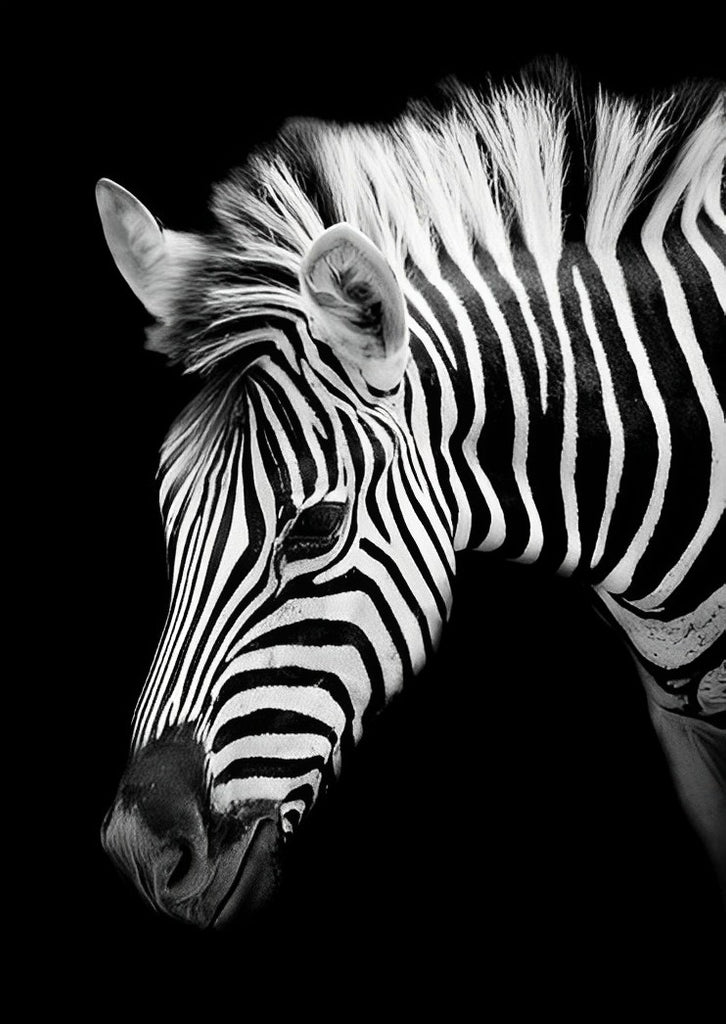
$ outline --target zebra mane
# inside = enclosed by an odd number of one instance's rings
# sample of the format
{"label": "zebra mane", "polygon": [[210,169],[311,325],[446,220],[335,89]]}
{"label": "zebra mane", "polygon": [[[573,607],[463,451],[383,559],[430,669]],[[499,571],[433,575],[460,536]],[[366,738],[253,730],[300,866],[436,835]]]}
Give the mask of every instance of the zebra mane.
{"label": "zebra mane", "polygon": [[297,270],[312,241],[329,225],[344,220],[361,230],[383,251],[404,288],[412,264],[436,281],[442,248],[464,267],[480,248],[488,251],[506,277],[516,247],[528,249],[543,274],[554,273],[567,240],[583,240],[591,251],[612,251],[625,233],[639,231],[660,204],[671,211],[687,192],[697,213],[706,201],[717,206],[721,162],[726,141],[726,89],[721,82],[685,83],[669,95],[640,100],[609,94],[601,89],[588,96],[572,70],[556,61],[537,64],[512,81],[475,89],[450,79],[434,100],[413,102],[393,123],[366,125],[296,119],[286,123],[273,143],[251,155],[244,166],[215,188],[212,207],[218,228],[205,239],[182,279],[170,321],[151,330],[149,345],[192,371],[208,372],[235,354],[247,365],[271,318],[301,314]]}

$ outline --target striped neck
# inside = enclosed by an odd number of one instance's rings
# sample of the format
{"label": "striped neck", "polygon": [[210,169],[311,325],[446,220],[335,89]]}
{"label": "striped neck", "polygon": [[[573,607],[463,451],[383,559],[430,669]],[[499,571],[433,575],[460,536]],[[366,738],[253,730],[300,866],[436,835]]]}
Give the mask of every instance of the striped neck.
{"label": "striped neck", "polygon": [[[718,426],[710,412],[716,393],[708,368],[722,344],[724,321],[705,259],[694,259],[694,243],[679,224],[668,232],[669,266],[661,266],[645,240],[622,240],[613,253],[593,252],[581,241],[567,244],[557,268],[549,273],[523,248],[504,263],[479,250],[465,266],[443,257],[439,276],[412,274],[409,293],[415,356],[430,389],[430,408],[441,409],[441,441],[457,476],[450,486],[452,499],[459,502],[455,547],[500,552],[504,557],[572,576],[638,600],[658,591],[666,570],[683,554],[681,570],[671,582],[682,583],[692,562],[687,552],[698,543],[701,507],[678,500],[677,479],[708,495],[710,519],[717,518],[719,501],[711,464],[712,438]],[[697,345],[693,325],[680,323],[670,315],[673,307],[695,308],[696,295],[702,308]],[[697,235],[703,245],[724,243],[704,216]],[[676,554],[663,562],[664,546]]]}

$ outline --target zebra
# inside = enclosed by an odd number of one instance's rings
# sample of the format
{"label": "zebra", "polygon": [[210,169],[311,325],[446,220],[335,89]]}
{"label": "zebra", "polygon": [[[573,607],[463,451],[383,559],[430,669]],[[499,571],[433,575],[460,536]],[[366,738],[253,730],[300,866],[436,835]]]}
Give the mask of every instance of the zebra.
{"label": "zebra", "polygon": [[723,169],[726,152],[726,89],[721,82],[689,83],[647,101],[582,89],[573,70],[548,63],[527,69],[515,80],[474,88],[451,79],[435,99],[414,101],[388,125],[337,124],[304,118],[293,119],[214,190],[215,229],[205,235],[168,230],[133,194],[106,178],[95,193],[105,237],[118,270],[154,319],[146,346],[200,379],[200,390],[169,430],[160,456],[159,489],[171,590],[167,619],[133,719],[130,758],[102,828],[102,845],[154,908],[188,923],[215,928],[268,903],[277,889],[285,845],[337,778],[371,720],[431,658],[451,610],[457,552],[487,552],[579,581],[632,655],[683,806],[726,887],[726,585],[724,581],[726,258]]}

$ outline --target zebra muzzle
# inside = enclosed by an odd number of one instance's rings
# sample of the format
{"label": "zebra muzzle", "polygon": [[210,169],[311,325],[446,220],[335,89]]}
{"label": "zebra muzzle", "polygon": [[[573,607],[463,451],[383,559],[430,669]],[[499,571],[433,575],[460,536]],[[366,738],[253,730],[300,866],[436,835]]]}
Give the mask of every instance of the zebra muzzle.
{"label": "zebra muzzle", "polygon": [[221,927],[239,912],[261,909],[275,892],[282,835],[279,813],[273,804],[244,809],[236,816],[215,820],[204,804],[203,753],[196,743],[187,736],[181,735],[159,740],[140,751],[125,773],[116,799],[100,830],[103,846],[123,873],[127,875],[154,908],[198,927]]}

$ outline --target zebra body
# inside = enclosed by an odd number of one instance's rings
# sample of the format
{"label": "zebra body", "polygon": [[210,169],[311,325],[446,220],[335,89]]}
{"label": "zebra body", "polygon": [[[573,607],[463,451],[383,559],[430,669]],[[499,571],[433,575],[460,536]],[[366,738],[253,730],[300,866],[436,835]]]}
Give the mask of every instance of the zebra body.
{"label": "zebra body", "polygon": [[[724,744],[726,592],[724,584],[726,219],[721,204],[726,125],[721,87],[690,88],[648,107],[602,95],[589,106],[567,76],[496,89],[485,96],[454,85],[443,110],[417,105],[386,129],[297,121],[216,191],[217,232],[205,238],[162,231],[138,201],[108,181],[97,190],[107,239],[124,277],[157,319],[148,344],[205,378],[200,393],[169,433],[162,452],[160,490],[172,590],[167,623],[135,715],[131,760],[104,829],[105,844],[155,906],[200,924],[222,923],[241,905],[262,901],[274,886],[281,843],[339,771],[372,716],[426,663],[449,615],[457,551],[486,551],[581,580],[632,649],[686,805],[716,862],[726,857]],[[587,200],[578,206],[568,191],[579,174]]]}

